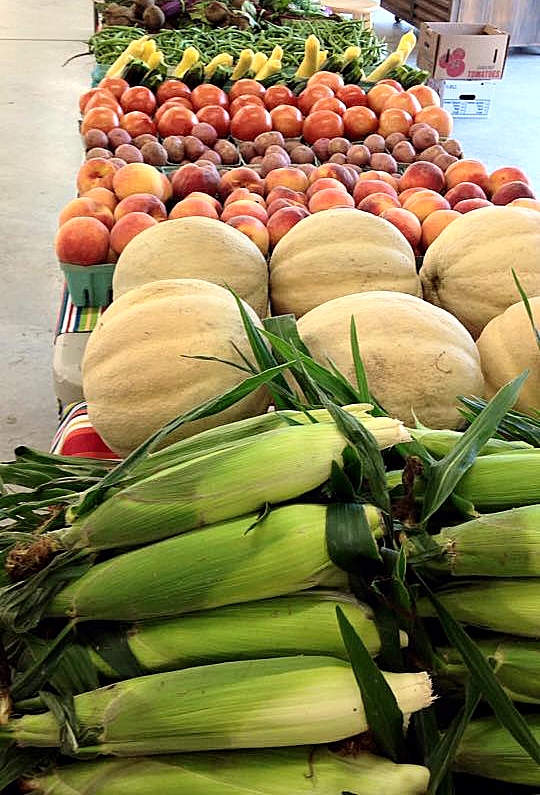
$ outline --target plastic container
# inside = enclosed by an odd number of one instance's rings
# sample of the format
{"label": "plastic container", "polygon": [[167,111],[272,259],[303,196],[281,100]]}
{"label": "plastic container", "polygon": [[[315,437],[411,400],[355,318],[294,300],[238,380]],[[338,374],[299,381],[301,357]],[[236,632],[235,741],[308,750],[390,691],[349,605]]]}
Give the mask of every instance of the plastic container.
{"label": "plastic container", "polygon": [[114,270],[114,264],[108,263],[87,266],[83,266],[65,263],[59,263],[65,276],[70,296],[74,305],[78,307],[90,306],[97,307],[107,306],[112,301],[112,278]]}

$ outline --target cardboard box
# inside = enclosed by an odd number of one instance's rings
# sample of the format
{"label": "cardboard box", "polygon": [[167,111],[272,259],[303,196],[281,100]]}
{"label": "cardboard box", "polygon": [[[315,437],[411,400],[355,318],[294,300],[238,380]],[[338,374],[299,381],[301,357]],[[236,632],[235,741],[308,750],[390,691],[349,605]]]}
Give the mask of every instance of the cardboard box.
{"label": "cardboard box", "polygon": [[444,80],[493,80],[502,78],[510,39],[509,34],[491,25],[446,23],[421,23],[417,52],[417,66],[430,72],[433,78]]}
{"label": "cardboard box", "polygon": [[435,89],[441,98],[442,106],[455,118],[489,118],[492,108],[494,91],[497,84],[496,80],[485,81],[475,80],[430,80],[428,84]]}

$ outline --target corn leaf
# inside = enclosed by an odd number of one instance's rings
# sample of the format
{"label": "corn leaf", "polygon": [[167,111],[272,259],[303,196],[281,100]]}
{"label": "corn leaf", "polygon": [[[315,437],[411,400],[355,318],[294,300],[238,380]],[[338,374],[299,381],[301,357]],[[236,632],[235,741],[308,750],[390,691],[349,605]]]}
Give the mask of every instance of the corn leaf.
{"label": "corn leaf", "polygon": [[489,662],[478,647],[430,589],[416,571],[416,575],[433,606],[449,642],[455,646],[462,656],[470,674],[473,684],[489,703],[499,722],[511,733],[514,738],[535,761],[540,765],[540,745],[531,732],[526,722],[500,684],[495,675]]}
{"label": "corn leaf", "polygon": [[539,352],[540,354],[540,329],[536,327],[529,299],[525,291],[520,282],[515,270],[512,267],[512,274],[524,305],[529,319]]}
{"label": "corn leaf", "polygon": [[56,755],[56,750],[47,749],[21,748],[13,744],[5,748],[0,749],[0,792],[6,792],[8,786],[19,779],[23,776],[28,776],[36,769],[43,766],[48,762],[53,760]]}
{"label": "corn leaf", "polygon": [[[427,767],[429,758],[437,746],[441,739],[434,706],[429,708],[413,713],[407,737],[408,745],[411,750],[410,755]],[[439,783],[436,795],[454,795],[453,777],[448,771]]]}
{"label": "corn leaf", "polygon": [[405,758],[405,744],[403,732],[403,717],[392,691],[358,635],[338,605],[336,610],[339,626],[355,677],[359,686],[368,724],[380,753],[396,762],[402,762]]}
{"label": "corn leaf", "polygon": [[421,516],[422,522],[426,522],[443,504],[449,497],[461,478],[472,465],[479,452],[486,442],[493,436],[505,414],[514,404],[528,374],[526,371],[515,379],[502,387],[464,433],[459,441],[445,457],[427,467],[425,471],[426,483]]}
{"label": "corn leaf", "polygon": [[337,566],[345,571],[352,572],[362,569],[366,559],[381,561],[380,553],[362,506],[355,503],[341,503],[337,502],[328,505],[326,515],[326,541],[329,557]]}
{"label": "corn leaf", "polygon": [[[540,413],[537,418],[514,411],[508,411],[501,421],[496,436],[503,439],[523,441],[535,447],[540,447]],[[468,410],[460,408],[460,412],[470,424],[478,414],[486,407],[487,403],[484,399],[472,397],[459,396],[459,400]]]}

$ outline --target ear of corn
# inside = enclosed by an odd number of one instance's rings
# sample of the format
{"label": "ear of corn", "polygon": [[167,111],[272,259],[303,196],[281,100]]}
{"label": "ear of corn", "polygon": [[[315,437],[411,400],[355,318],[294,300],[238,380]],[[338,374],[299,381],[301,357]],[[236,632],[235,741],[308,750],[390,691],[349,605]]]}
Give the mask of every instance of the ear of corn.
{"label": "ear of corn", "polygon": [[484,512],[540,503],[540,450],[507,453],[506,454],[484,455],[477,458],[474,463],[461,479],[455,489],[455,494],[465,500],[472,503],[478,510]]}
{"label": "ear of corn", "polygon": [[158,792],[162,795],[223,795],[225,791],[231,795],[322,795],[347,792],[364,793],[383,793],[387,795],[425,795],[430,775],[427,768],[416,765],[397,764],[366,752],[354,757],[338,756],[322,746],[314,749],[308,747],[204,753],[123,760],[108,759],[65,766],[25,782],[25,790],[44,795],[81,795],[86,792],[95,795],[146,795],[151,792]]}
{"label": "ear of corn", "polygon": [[[534,638],[540,637],[540,578],[496,578],[462,583],[442,588],[435,593],[437,597],[456,620],[468,625],[488,629],[499,632]],[[420,614],[424,616],[435,616],[434,609],[426,598],[421,598],[418,603]]]}
{"label": "ear of corn", "polygon": [[[50,616],[76,616],[82,619],[139,620],[168,616],[299,592],[314,587],[347,588],[347,576],[330,561],[326,543],[326,506],[294,504],[271,510],[258,524],[256,515],[249,515],[128,552],[101,563],[57,594],[49,607]],[[383,523],[380,511],[366,504],[363,508],[365,518],[374,535],[380,535]]]}
{"label": "ear of corn", "polygon": [[[536,787],[540,786],[540,767],[499,723],[494,716],[472,720],[467,727],[457,751],[453,766],[455,770],[515,784],[527,785]],[[535,738],[540,742],[540,713],[526,716],[527,724]]]}
{"label": "ear of corn", "polygon": [[[95,510],[61,532],[57,539],[67,547],[99,549],[118,548],[141,545],[150,542],[296,498],[322,485],[330,477],[333,460],[339,462],[348,442],[333,423],[318,423],[301,426],[291,426],[244,440],[233,447],[216,451],[159,472],[113,494]],[[410,438],[398,421],[384,417],[367,418],[363,423],[382,448]]]}
{"label": "ear of corn", "polygon": [[[231,662],[139,677],[75,696],[75,712],[85,739],[80,751],[130,756],[222,749],[275,747],[333,742],[367,731],[368,726],[357,682],[348,663],[328,657],[294,657]],[[0,737],[10,737],[20,745],[30,744],[36,747],[56,747],[60,741],[60,728],[51,712],[18,718],[0,731]],[[429,706],[432,700],[430,679],[426,673],[384,673],[402,713],[408,714]]]}
{"label": "ear of corn", "polygon": [[[425,448],[437,459],[442,458],[452,450],[457,442],[461,439],[462,435],[459,431],[423,429],[410,429],[411,436],[416,440],[420,441]],[[508,453],[517,450],[533,450],[532,446],[523,441],[509,441],[495,438],[489,440],[482,448],[479,452],[479,455],[483,455],[503,453]]]}

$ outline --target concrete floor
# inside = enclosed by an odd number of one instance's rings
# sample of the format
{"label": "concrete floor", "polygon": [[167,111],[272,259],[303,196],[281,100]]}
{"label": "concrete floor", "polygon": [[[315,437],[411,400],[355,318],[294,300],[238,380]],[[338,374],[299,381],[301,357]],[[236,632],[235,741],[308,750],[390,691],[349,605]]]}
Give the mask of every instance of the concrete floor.
{"label": "concrete floor", "polygon": [[[0,251],[0,329],[0,460],[8,460],[19,443],[47,450],[56,427],[57,411],[51,374],[53,336],[62,278],[54,258],[53,243],[60,208],[75,195],[75,174],[83,156],[77,131],[77,96],[90,85],[91,58],[79,58],[63,68],[64,60],[85,49],[84,43],[93,30],[92,0],[28,0],[22,5],[0,0],[0,69],[3,75],[0,97],[0,139],[3,145],[0,173],[0,227],[3,239]],[[540,57],[534,52],[512,51],[503,81],[497,86],[491,119],[456,121],[455,136],[462,140],[466,156],[482,159],[490,169],[510,163],[527,170],[536,189],[540,192],[540,155],[536,144],[540,122],[540,105],[537,101],[540,82]],[[409,26],[395,24],[393,17],[381,10],[375,14],[375,30],[392,44]]]}

